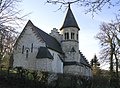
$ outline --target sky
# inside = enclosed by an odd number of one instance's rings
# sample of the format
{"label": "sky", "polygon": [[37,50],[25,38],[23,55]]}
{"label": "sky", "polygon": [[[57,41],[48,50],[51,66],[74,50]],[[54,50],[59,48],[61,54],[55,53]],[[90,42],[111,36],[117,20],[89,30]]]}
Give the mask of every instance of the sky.
{"label": "sky", "polygon": [[[114,8],[112,9],[108,9],[105,7],[103,11],[98,13],[97,15],[96,13],[92,19],[92,15],[90,13],[86,14],[85,15],[84,7],[79,7],[78,5],[74,4],[70,6],[77,22],[80,28],[79,35],[79,48],[80,50],[83,54],[88,60],[89,62],[92,59],[95,54],[99,57],[99,53],[100,49],[99,41],[95,39],[95,36],[99,31],[100,30],[99,25],[103,22],[110,22],[115,17],[115,13],[114,12],[118,9]],[[57,10],[59,7],[59,5],[48,4],[44,3],[47,1],[45,0],[23,0],[19,6],[19,8],[23,10],[22,14],[24,14],[31,13],[31,14],[27,16],[27,21],[24,23],[26,24],[28,20],[31,20],[34,25],[38,27],[44,31],[48,33],[50,33],[53,28],[55,28],[59,29],[62,25],[67,11],[65,6],[63,6],[61,10]],[[20,31],[22,31],[23,28],[22,27]]]}

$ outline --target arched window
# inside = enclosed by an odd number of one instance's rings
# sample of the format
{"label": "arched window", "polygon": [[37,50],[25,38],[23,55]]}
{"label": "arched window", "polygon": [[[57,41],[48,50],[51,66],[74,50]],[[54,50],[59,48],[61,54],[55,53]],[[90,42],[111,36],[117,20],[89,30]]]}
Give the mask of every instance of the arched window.
{"label": "arched window", "polygon": [[76,34],[76,38],[78,41],[78,34]]}
{"label": "arched window", "polygon": [[67,33],[65,33],[65,41],[67,38]]}
{"label": "arched window", "polygon": [[75,39],[75,36],[74,38],[75,34],[75,33],[72,32],[71,35],[71,39]]}
{"label": "arched window", "polygon": [[69,32],[65,33],[65,40],[69,39],[69,33],[67,33]]}
{"label": "arched window", "polygon": [[67,33],[67,39],[69,39],[69,33]]}
{"label": "arched window", "polygon": [[28,56],[29,50],[26,50],[26,58],[28,58]]}

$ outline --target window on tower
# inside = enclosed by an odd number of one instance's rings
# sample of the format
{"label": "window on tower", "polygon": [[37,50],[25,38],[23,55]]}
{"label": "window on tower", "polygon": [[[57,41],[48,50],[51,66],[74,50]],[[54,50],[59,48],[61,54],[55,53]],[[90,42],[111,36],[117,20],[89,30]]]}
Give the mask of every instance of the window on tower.
{"label": "window on tower", "polygon": [[78,41],[78,35],[77,33],[76,38]]}
{"label": "window on tower", "polygon": [[66,36],[67,34],[65,32],[65,39],[66,41]]}
{"label": "window on tower", "polygon": [[67,33],[67,39],[69,39],[69,33]]}
{"label": "window on tower", "polygon": [[65,33],[65,40],[69,39],[69,33],[67,33],[69,32]]}
{"label": "window on tower", "polygon": [[71,33],[71,39],[76,39],[74,38],[75,34],[76,33]]}

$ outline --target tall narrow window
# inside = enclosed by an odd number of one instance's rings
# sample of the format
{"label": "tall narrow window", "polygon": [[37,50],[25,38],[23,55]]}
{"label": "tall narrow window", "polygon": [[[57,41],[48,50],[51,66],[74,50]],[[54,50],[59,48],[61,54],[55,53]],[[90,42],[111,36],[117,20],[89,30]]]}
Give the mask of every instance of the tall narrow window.
{"label": "tall narrow window", "polygon": [[31,45],[31,52],[33,52],[33,42]]}
{"label": "tall narrow window", "polygon": [[65,41],[67,38],[66,39],[67,33],[65,33]]}
{"label": "tall narrow window", "polygon": [[69,39],[69,33],[67,33],[67,39]]}
{"label": "tall narrow window", "polygon": [[75,34],[73,33],[71,33],[71,39],[74,39]]}
{"label": "tall narrow window", "polygon": [[26,50],[26,58],[28,58],[28,52],[30,51]]}
{"label": "tall narrow window", "polygon": [[78,41],[78,35],[77,33],[76,38]]}
{"label": "tall narrow window", "polygon": [[22,54],[24,54],[24,44],[22,47]]}
{"label": "tall narrow window", "polygon": [[69,39],[69,33],[67,33],[69,32],[65,33],[65,40]]}

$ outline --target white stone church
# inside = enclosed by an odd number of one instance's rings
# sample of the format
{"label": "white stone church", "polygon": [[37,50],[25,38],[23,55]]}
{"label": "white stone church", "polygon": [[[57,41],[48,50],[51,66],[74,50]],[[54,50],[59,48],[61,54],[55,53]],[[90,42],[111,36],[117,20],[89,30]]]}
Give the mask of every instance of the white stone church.
{"label": "white stone church", "polygon": [[48,34],[34,25],[30,20],[28,22],[21,33],[16,42],[14,46],[13,59],[13,67],[20,66],[26,69],[43,71],[47,72],[62,73],[67,73],[75,75],[88,76],[92,76],[91,66],[90,65],[87,60],[81,52],[80,53],[79,46],[79,34],[80,28],[79,28],[77,23],[72,12],[71,8],[69,7],[63,24],[61,28],[60,27],[60,32],[55,28],[52,29],[50,34]]}

